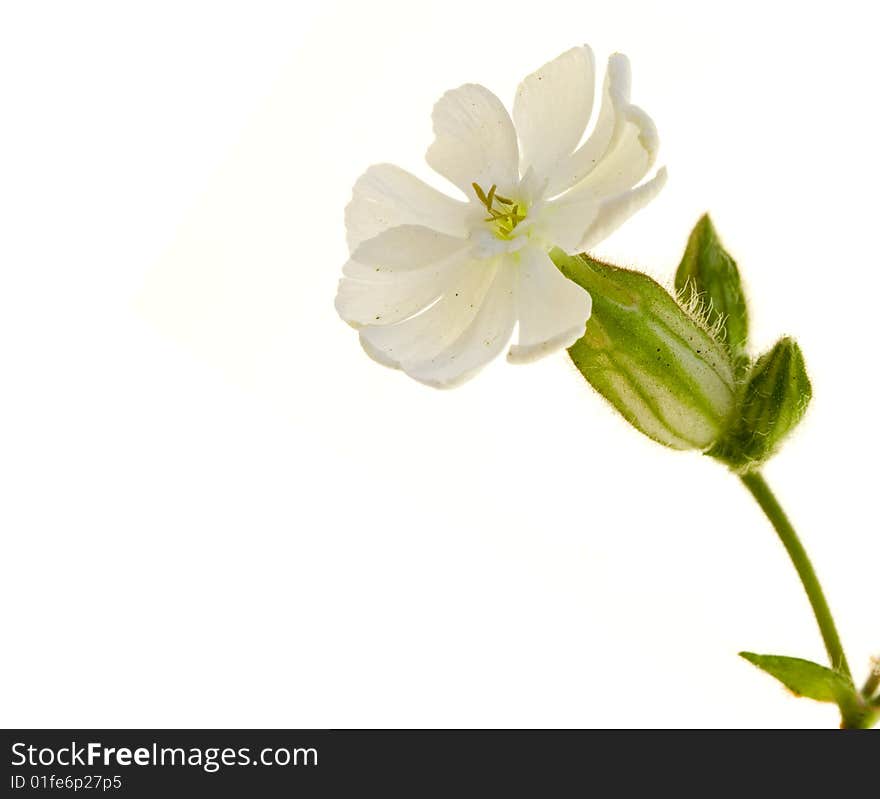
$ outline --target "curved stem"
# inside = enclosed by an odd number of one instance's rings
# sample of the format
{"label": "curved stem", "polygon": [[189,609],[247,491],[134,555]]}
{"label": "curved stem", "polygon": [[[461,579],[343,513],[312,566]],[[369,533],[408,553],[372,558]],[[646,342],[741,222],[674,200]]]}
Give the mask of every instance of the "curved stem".
{"label": "curved stem", "polygon": [[757,472],[750,472],[739,476],[775,529],[797,572],[811,605],[833,668],[843,675],[852,680],[848,663],[834,621],[818,579],[807,554],[788,518],[761,474]]}

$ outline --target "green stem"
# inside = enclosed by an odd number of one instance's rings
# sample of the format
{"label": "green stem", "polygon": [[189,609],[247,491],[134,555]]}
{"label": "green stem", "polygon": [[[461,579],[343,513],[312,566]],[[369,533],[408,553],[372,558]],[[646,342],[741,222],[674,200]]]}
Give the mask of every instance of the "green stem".
{"label": "green stem", "polygon": [[833,668],[852,681],[850,669],[833,618],[816,574],[805,550],[788,518],[761,474],[755,471],[740,475],[742,481],[751,493],[775,529],[797,572],[811,605]]}

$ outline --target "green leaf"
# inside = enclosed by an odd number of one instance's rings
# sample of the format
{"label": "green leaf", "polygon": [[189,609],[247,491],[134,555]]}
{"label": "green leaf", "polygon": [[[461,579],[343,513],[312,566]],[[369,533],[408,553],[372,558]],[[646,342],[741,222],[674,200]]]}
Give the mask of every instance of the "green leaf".
{"label": "green leaf", "polygon": [[796,695],[813,699],[822,702],[840,703],[856,693],[852,682],[836,671],[804,659],[775,655],[763,655],[747,652],[739,652],[740,656],[777,679]]}
{"label": "green leaf", "polygon": [[836,671],[804,659],[774,655],[762,655],[740,651],[739,655],[780,681],[796,696],[809,698],[822,702],[835,703],[841,711],[841,727],[847,729],[871,729],[878,721],[880,714],[857,690],[852,680]]}
{"label": "green leaf", "polygon": [[742,471],[757,467],[772,456],[801,420],[811,399],[812,391],[801,350],[793,339],[784,336],[752,366],[738,397],[738,416],[724,436],[709,454]]}
{"label": "green leaf", "polygon": [[684,303],[700,308],[709,326],[718,326],[730,354],[739,368],[743,368],[749,360],[745,352],[748,338],[748,316],[746,300],[736,263],[722,246],[710,218],[707,213],[698,222],[690,235],[685,252],[675,277],[675,288]]}

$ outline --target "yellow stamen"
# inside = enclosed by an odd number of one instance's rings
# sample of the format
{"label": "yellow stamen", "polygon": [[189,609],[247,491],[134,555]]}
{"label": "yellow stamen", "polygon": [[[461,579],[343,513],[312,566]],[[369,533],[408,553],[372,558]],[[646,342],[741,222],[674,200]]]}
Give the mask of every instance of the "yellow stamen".
{"label": "yellow stamen", "polygon": [[[487,193],[476,183],[472,183],[476,195],[480,201],[486,208],[489,214],[484,221],[496,223],[496,235],[500,238],[509,239],[517,225],[526,218],[525,208],[512,200],[501,196],[496,193],[497,186],[493,184]],[[493,206],[497,203],[501,207],[497,209]]]}

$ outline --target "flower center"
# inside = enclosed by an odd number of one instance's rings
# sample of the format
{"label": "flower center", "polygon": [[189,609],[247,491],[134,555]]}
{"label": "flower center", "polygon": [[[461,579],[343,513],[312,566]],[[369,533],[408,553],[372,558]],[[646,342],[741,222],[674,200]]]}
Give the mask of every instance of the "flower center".
{"label": "flower center", "polygon": [[500,239],[509,240],[513,238],[515,228],[526,218],[527,212],[525,205],[501,196],[496,193],[496,185],[492,185],[487,193],[476,183],[471,183],[477,197],[487,210],[489,214],[484,221],[492,223],[491,227],[495,236]]}

